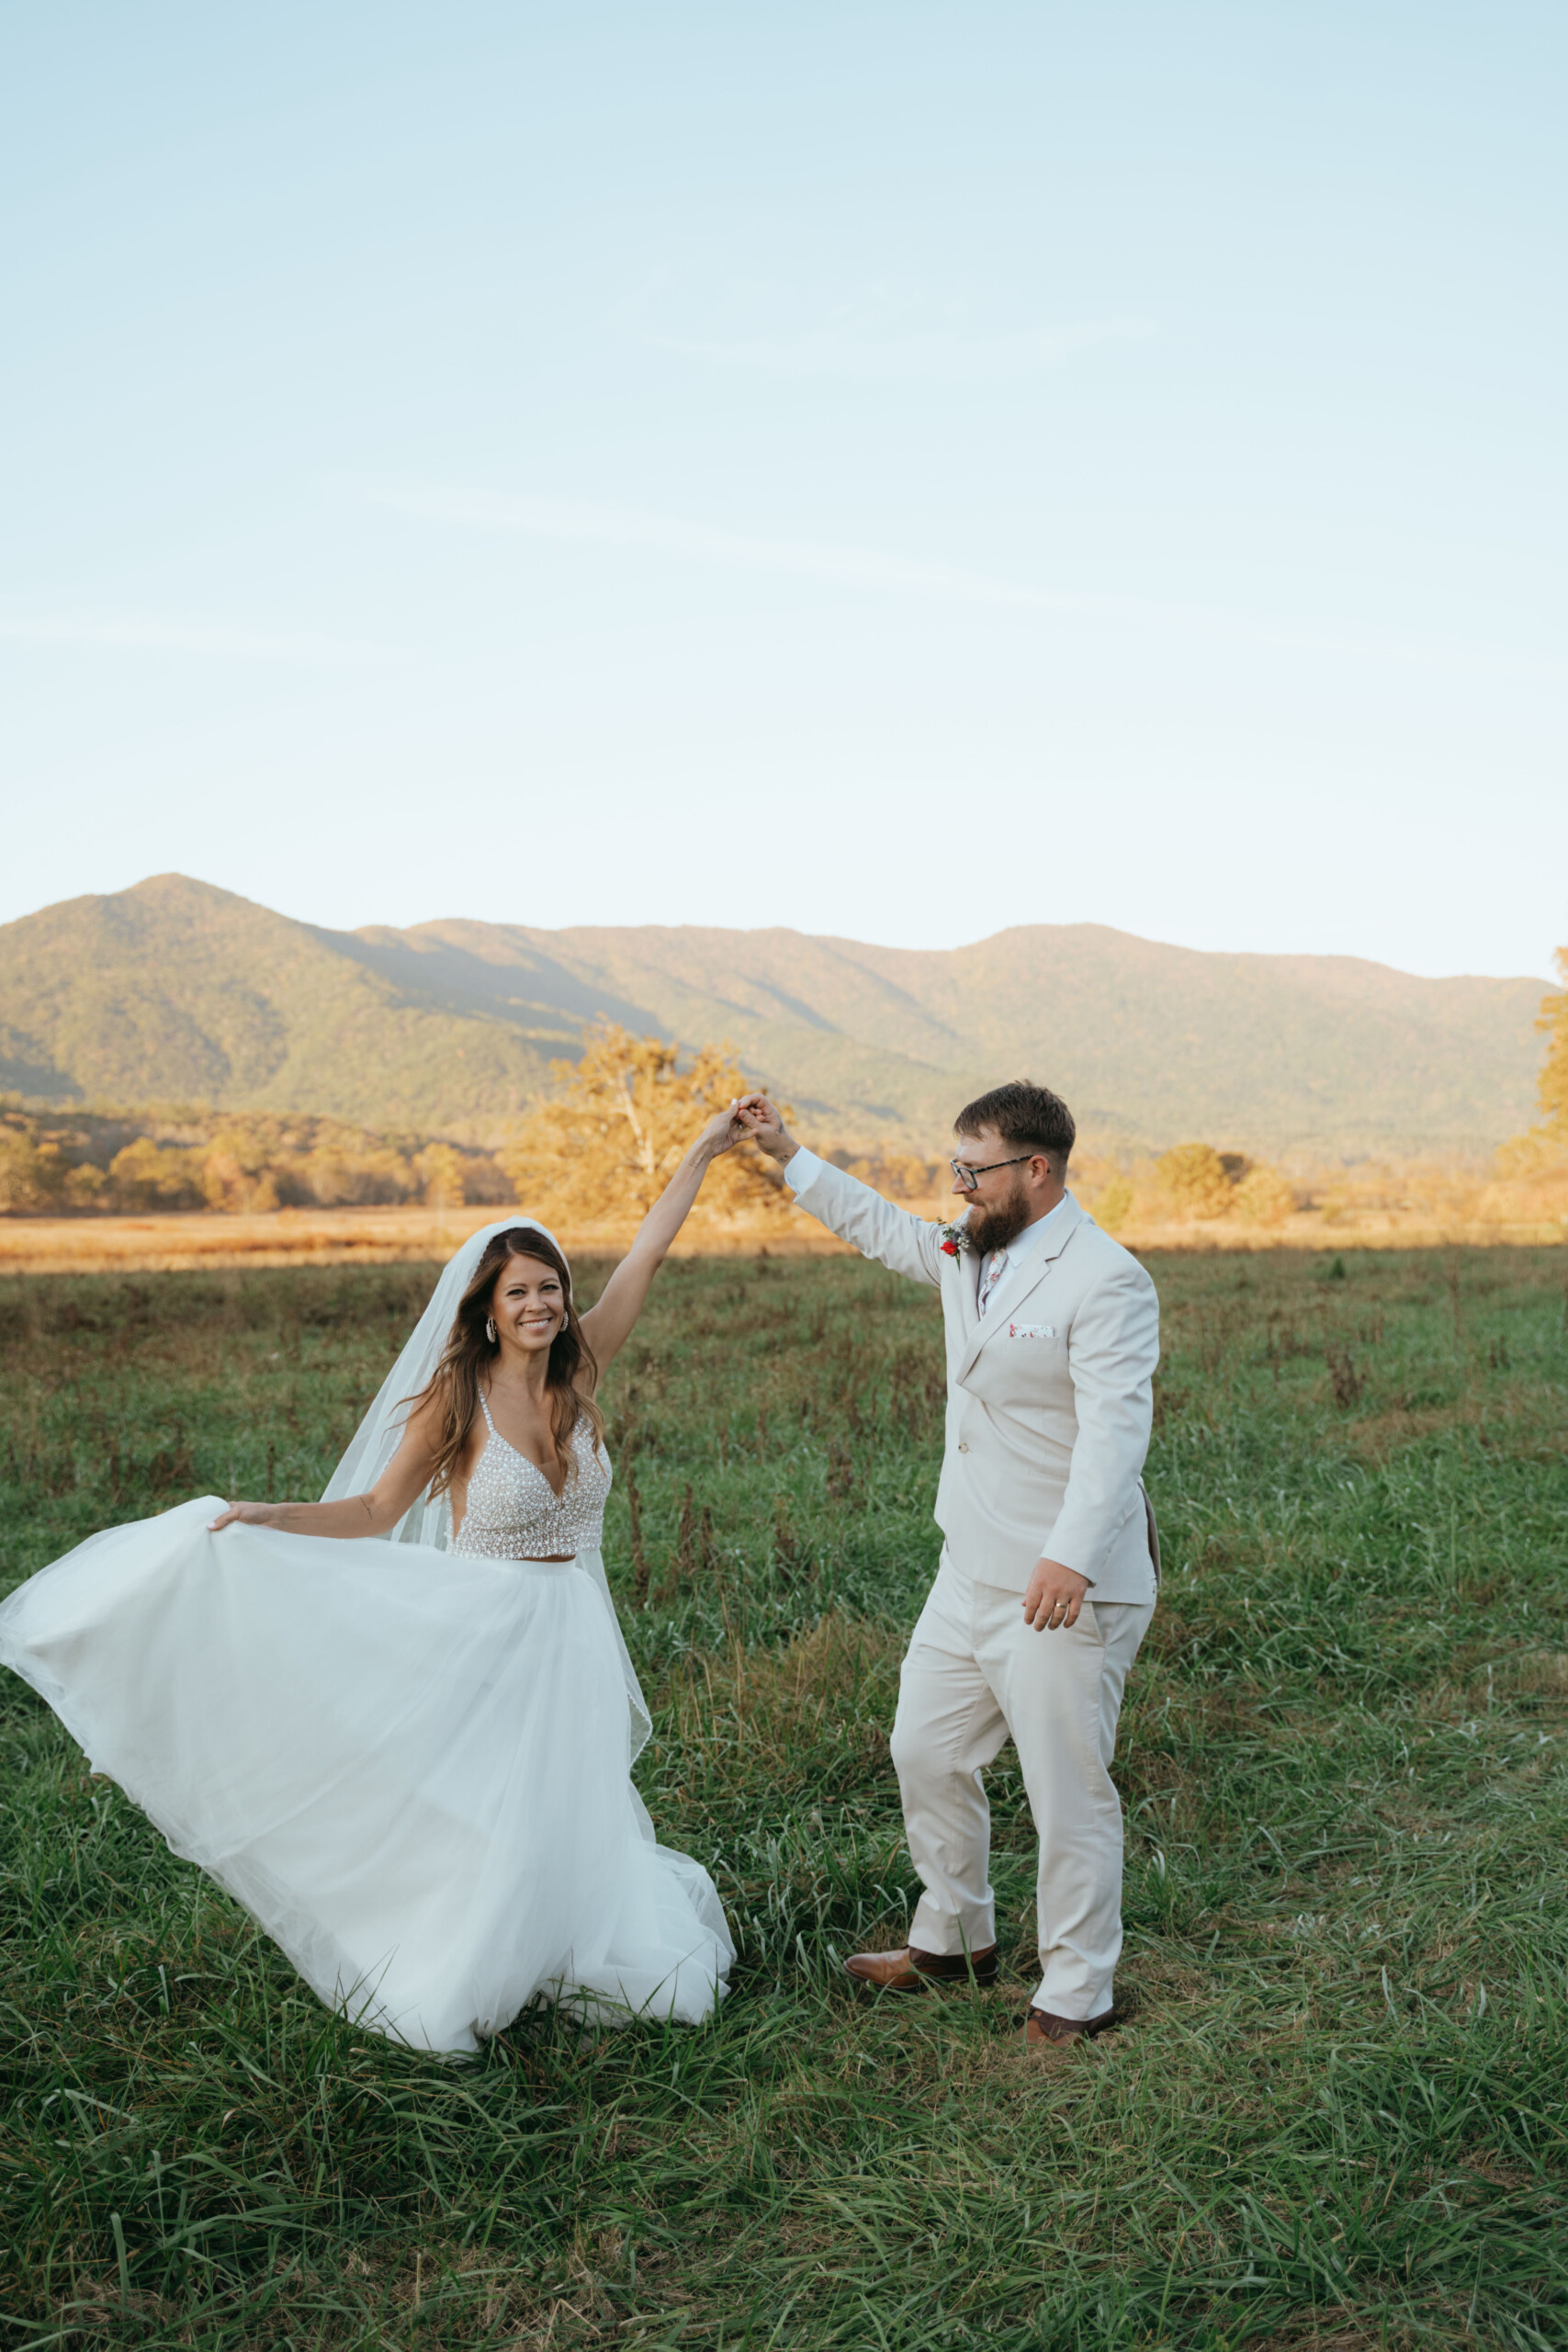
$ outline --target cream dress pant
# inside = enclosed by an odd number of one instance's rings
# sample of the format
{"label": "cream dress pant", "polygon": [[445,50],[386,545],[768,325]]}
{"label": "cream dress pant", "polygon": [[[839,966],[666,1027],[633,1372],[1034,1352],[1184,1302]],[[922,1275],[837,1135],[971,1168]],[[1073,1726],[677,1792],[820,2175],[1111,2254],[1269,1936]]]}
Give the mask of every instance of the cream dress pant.
{"label": "cream dress pant", "polygon": [[1024,1625],[1021,1593],[978,1583],[957,1567],[946,1550],[905,1658],[891,1747],[912,1860],[924,1890],[910,1926],[910,1942],[927,1952],[950,1956],[995,1943],[995,1902],[988,1880],[989,1812],[981,1775],[1011,1736],[1038,1833],[1037,1920],[1042,1979],[1032,2002],[1064,2018],[1087,2019],[1110,2009],[1122,1939],[1122,1819],[1120,1799],[1109,1773],[1125,1679],[1154,1612],[1154,1603],[1100,1603],[1087,1598],[1073,1628],[1038,1632]]}

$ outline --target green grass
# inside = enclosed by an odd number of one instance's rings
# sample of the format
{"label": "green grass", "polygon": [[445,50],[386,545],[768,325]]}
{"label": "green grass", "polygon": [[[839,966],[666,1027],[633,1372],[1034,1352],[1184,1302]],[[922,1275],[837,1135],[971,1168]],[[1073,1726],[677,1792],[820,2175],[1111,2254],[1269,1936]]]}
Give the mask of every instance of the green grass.
{"label": "green grass", "polygon": [[[235,1906],[178,1861],[17,1682],[3,1697],[0,2222],[8,2261],[0,2345],[814,2347],[1555,2345],[1568,2339],[1568,2096],[1563,1744],[1568,1733],[1568,1304],[1562,1251],[1158,1260],[1166,1347],[1151,1474],[1168,1562],[1163,1604],[1130,1687],[1118,1770],[1130,1815],[1122,2026],[1059,2075],[1023,2064],[1013,2041],[1030,1969],[1032,1836],[1008,1756],[993,1777],[1006,1984],[985,1996],[863,2005],[838,1977],[840,1954],[902,1924],[911,1885],[886,1748],[899,1648],[931,1568],[941,1383],[934,1300],[857,1261],[685,1261],[670,1266],[607,1396],[620,1471],[606,1551],[659,1723],[638,1776],[661,1832],[714,1868],[741,1942],[734,1993],[711,2028],[581,2035],[536,2017],[466,2068],[423,2060],[357,2034],[321,2010]],[[424,1295],[427,1273],[386,1269],[17,1283],[0,1288],[6,1576],[18,1578],[96,1528],[201,1490],[314,1492]]]}

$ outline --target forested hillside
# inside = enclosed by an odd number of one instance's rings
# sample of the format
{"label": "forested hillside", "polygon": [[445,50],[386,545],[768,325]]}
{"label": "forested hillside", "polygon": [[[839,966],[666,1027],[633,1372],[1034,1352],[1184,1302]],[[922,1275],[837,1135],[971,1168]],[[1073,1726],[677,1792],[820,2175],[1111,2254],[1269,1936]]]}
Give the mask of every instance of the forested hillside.
{"label": "forested hillside", "polygon": [[651,927],[551,931],[458,921],[344,933],[311,927],[181,876],[161,876],[112,897],[74,899],[0,928],[0,1088],[53,1102],[179,1101],[480,1134],[520,1113],[545,1085],[550,1059],[577,1056],[585,1024],[603,1018],[696,1046],[729,1040],[749,1074],[791,1098],[808,1129],[847,1142],[937,1143],[964,1096],[997,1078],[1028,1072],[1066,1093],[1089,1142],[1157,1148],[1191,1136],[1262,1155],[1483,1153],[1529,1124],[1536,1100],[1538,978],[1419,978],[1353,958],[1200,954],[1092,925],[1026,926],[953,951],[903,951],[786,932]]}

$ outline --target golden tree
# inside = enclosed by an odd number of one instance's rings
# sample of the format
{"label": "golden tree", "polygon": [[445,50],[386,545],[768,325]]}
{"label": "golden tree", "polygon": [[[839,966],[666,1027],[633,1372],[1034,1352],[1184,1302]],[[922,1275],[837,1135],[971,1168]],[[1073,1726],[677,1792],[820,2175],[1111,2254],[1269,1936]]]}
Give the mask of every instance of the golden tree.
{"label": "golden tree", "polygon": [[1158,1159],[1156,1171],[1158,1183],[1172,1214],[1180,1220],[1211,1218],[1223,1215],[1231,1204],[1232,1179],[1220,1154],[1205,1143],[1188,1143],[1166,1151]]}
{"label": "golden tree", "polygon": [[1106,1231],[1114,1234],[1125,1226],[1133,1213],[1135,1196],[1133,1186],[1123,1175],[1116,1172],[1093,1198],[1091,1211],[1096,1222]]}
{"label": "golden tree", "polygon": [[228,1213],[240,1214],[269,1213],[279,1206],[279,1194],[268,1138],[259,1134],[243,1118],[222,1125],[209,1141],[202,1165],[201,1185],[209,1207]]}
{"label": "golden tree", "polygon": [[1537,1026],[1549,1036],[1546,1057],[1539,1080],[1539,1097],[1547,1134],[1568,1145],[1568,948],[1558,948],[1555,958],[1557,971],[1565,987],[1560,991],[1547,995],[1542,1001]]}
{"label": "golden tree", "polygon": [[[663,1191],[686,1149],[714,1113],[750,1089],[727,1046],[705,1046],[682,1068],[679,1046],[657,1037],[636,1038],[617,1026],[607,1024],[587,1031],[581,1061],[552,1063],[551,1077],[559,1091],[527,1114],[512,1142],[496,1154],[525,1211],[588,1224],[641,1217]],[[788,1216],[788,1197],[771,1164],[754,1146],[745,1143],[716,1163],[705,1181],[701,1207],[732,1218],[772,1221]]]}
{"label": "golden tree", "polygon": [[26,1132],[0,1127],[0,1212],[35,1210],[43,1205],[49,1191],[46,1168],[33,1137]]}
{"label": "golden tree", "polygon": [[107,1171],[115,1203],[131,1211],[184,1210],[201,1205],[204,1185],[203,1159],[201,1150],[159,1147],[150,1136],[141,1136],[118,1151]]}
{"label": "golden tree", "polygon": [[1568,1153],[1568,947],[1557,949],[1554,961],[1564,988],[1543,997],[1536,1026],[1549,1037],[1546,1057],[1538,1081],[1542,1124],[1501,1147],[1497,1156],[1498,1173],[1503,1177],[1528,1178]]}
{"label": "golden tree", "polygon": [[417,1155],[411,1165],[421,1183],[425,1204],[440,1208],[463,1204],[466,1196],[463,1162],[459,1154],[448,1144],[437,1142],[428,1146]]}

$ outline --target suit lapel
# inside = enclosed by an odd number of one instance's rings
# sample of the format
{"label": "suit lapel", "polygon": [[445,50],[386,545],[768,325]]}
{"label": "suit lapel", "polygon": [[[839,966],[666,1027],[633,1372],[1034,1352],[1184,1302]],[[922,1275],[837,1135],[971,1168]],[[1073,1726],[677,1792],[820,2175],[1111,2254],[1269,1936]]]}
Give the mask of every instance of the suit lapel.
{"label": "suit lapel", "polygon": [[977,1282],[967,1286],[969,1320],[964,1348],[953,1377],[961,1382],[972,1368],[983,1343],[999,1330],[1003,1332],[1025,1298],[1048,1276],[1078,1226],[1084,1221],[1085,1213],[1069,1193],[1041,1247],[1021,1266],[1010,1264],[989,1299],[984,1319],[979,1317],[976,1304]]}

